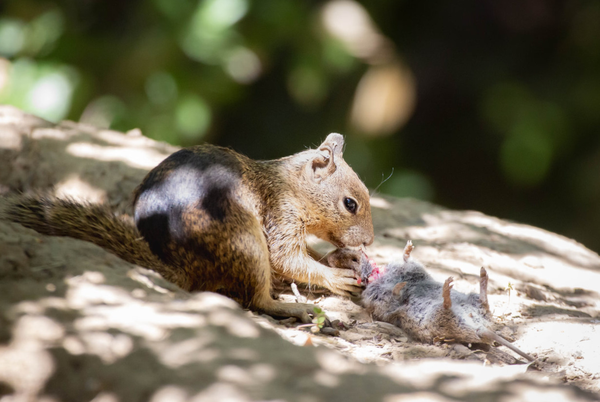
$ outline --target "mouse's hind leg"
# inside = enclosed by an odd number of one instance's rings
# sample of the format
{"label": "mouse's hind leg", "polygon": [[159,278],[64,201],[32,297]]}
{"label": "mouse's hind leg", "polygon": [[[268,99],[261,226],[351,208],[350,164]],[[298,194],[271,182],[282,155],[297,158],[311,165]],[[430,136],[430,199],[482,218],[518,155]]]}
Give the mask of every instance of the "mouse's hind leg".
{"label": "mouse's hind leg", "polygon": [[411,240],[408,240],[406,245],[404,249],[404,253],[403,258],[405,262],[407,262],[414,247]]}
{"label": "mouse's hind leg", "polygon": [[482,306],[485,310],[489,312],[489,305],[487,296],[487,292],[488,280],[489,278],[486,271],[483,267],[481,267],[480,274],[480,290],[479,299]]}
{"label": "mouse's hind leg", "polygon": [[407,282],[402,282],[395,285],[392,292],[393,295],[398,296],[401,292],[403,288],[407,285]]}
{"label": "mouse's hind leg", "polygon": [[448,309],[452,307],[452,303],[450,295],[453,284],[453,278],[449,277],[445,282],[443,286],[443,294],[442,292],[443,300],[443,305],[444,309]]}

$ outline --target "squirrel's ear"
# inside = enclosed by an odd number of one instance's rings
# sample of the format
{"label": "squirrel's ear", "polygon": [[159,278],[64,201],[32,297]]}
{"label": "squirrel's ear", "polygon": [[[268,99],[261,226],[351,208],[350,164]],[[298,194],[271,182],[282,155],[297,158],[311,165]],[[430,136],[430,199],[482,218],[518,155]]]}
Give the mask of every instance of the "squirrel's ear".
{"label": "squirrel's ear", "polygon": [[320,145],[318,149],[320,150],[324,147],[328,147],[331,151],[332,150],[335,157],[342,157],[343,150],[344,144],[344,137],[340,134],[336,133],[332,133],[327,136],[324,142]]}
{"label": "squirrel's ear", "polygon": [[332,133],[326,139],[319,147],[317,151],[317,155],[313,158],[310,164],[312,176],[315,181],[319,183],[326,178],[335,172],[337,165],[337,159],[342,157],[342,153],[344,141],[343,137],[340,134]]}

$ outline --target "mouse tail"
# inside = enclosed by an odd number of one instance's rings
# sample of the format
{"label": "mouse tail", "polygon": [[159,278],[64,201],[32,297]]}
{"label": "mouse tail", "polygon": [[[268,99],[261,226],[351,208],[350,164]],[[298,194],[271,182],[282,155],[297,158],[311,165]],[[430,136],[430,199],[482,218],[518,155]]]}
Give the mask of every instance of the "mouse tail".
{"label": "mouse tail", "polygon": [[521,350],[505,339],[503,337],[488,329],[481,329],[476,332],[481,338],[495,341],[500,344],[510,349],[526,359],[531,362],[535,361],[536,359]]}

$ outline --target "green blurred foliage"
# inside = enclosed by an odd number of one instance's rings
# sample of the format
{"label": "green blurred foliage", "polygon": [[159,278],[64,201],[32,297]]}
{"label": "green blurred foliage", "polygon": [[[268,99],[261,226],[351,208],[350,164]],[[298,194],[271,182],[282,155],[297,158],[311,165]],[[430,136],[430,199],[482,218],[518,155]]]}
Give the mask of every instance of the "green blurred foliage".
{"label": "green blurred foliage", "polygon": [[[257,0],[5,0],[0,3],[0,100],[54,121],[67,118],[123,131],[138,127],[149,137],[185,146],[208,141],[232,147],[255,158],[276,158],[317,144],[331,131],[347,134],[345,157],[369,186],[383,192],[434,201],[452,208],[472,209],[541,226],[576,238],[600,251],[600,76],[600,1],[488,0],[426,3],[386,0],[361,1]],[[356,100],[367,86],[361,108],[389,98],[389,110],[368,110],[359,117],[375,124],[356,125]],[[399,65],[411,74],[394,75],[394,71],[374,67]],[[411,117],[406,123],[393,117],[402,113]]]}

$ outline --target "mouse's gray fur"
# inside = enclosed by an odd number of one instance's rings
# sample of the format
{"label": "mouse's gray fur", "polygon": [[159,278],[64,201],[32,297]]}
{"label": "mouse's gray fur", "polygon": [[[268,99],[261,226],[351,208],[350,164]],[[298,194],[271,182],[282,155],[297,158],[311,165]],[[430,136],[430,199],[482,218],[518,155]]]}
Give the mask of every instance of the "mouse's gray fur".
{"label": "mouse's gray fur", "polygon": [[374,319],[388,322],[402,328],[414,339],[426,343],[437,341],[464,343],[480,343],[491,344],[495,341],[508,347],[520,355],[531,361],[535,360],[492,331],[491,315],[487,299],[487,286],[488,278],[486,270],[482,267],[480,273],[480,293],[464,294],[452,289],[453,277],[448,278],[443,284],[436,281],[428,274],[420,263],[411,258],[412,242],[409,240],[404,250],[403,260],[390,263],[382,277],[368,284],[362,296],[365,307],[372,315]]}

